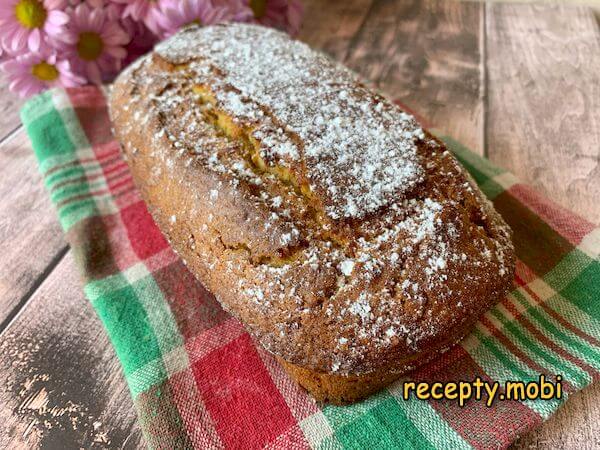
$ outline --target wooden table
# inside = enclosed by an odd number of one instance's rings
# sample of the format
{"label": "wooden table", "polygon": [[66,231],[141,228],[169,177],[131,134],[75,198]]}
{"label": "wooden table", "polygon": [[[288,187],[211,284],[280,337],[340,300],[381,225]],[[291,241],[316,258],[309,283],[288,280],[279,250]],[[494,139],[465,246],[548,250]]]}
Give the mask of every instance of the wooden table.
{"label": "wooden table", "polygon": [[[600,33],[597,20],[588,8],[428,1],[356,0],[326,1],[306,0],[307,11],[301,39],[349,65],[439,129],[513,172],[546,194],[595,223],[600,223]],[[74,448],[85,447],[138,448],[143,442],[119,364],[98,319],[83,295],[74,264],[40,177],[27,137],[18,120],[19,101],[7,93],[5,82],[0,87],[0,277],[0,415],[0,448]],[[575,395],[549,422],[516,443],[514,448],[600,448],[600,384]]]}

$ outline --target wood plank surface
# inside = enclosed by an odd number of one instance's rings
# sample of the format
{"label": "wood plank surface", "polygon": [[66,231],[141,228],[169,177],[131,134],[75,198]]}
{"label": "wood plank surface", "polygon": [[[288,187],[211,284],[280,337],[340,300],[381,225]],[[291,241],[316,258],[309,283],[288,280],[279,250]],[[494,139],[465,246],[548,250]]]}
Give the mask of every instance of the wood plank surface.
{"label": "wood plank surface", "polygon": [[312,47],[320,49],[338,61],[346,61],[356,35],[363,26],[374,0],[358,0],[330,1],[325,6],[321,0],[305,0],[303,2],[308,19],[304,21],[298,38]]}
{"label": "wood plank surface", "polygon": [[23,103],[23,100],[10,91],[9,93],[8,85],[8,81],[3,74],[0,74],[0,142],[1,142],[18,128],[20,127],[19,109]]}
{"label": "wood plank surface", "polygon": [[374,1],[364,24],[354,38],[346,63],[371,81],[391,98],[399,100],[413,112],[426,119],[425,124],[452,136],[479,154],[484,154],[483,124],[483,73],[482,58],[483,4],[475,2],[467,2],[406,0],[402,1]]}
{"label": "wood plank surface", "polygon": [[487,4],[486,37],[488,85],[488,106],[486,128],[488,155],[492,161],[512,171],[520,178],[567,208],[573,210],[594,223],[600,223],[600,35],[597,22],[589,9],[576,7],[499,4]]}
{"label": "wood plank surface", "polygon": [[0,331],[4,328],[10,319],[29,297],[39,283],[54,267],[58,256],[66,252],[66,245],[61,228],[57,221],[55,212],[38,171],[35,158],[24,129],[21,128],[0,144],[0,246],[2,253],[0,260]]}
{"label": "wood plank surface", "polygon": [[512,450],[542,449],[546,450],[559,449],[571,449],[575,450],[588,449],[600,449],[600,383],[595,383],[582,391],[572,395],[564,405],[546,422],[540,427],[524,436],[513,444]]}
{"label": "wood plank surface", "polygon": [[[598,27],[588,10],[522,5],[490,5],[432,0],[355,0],[328,2],[305,0],[307,15],[299,38],[343,61],[443,131],[480,153],[489,152],[491,158],[595,222],[600,222],[600,201],[594,206],[593,197],[598,198],[600,111]],[[0,337],[0,390],[0,448],[142,448],[143,443],[131,402],[115,355],[97,317],[83,296],[71,255],[66,253],[65,243],[24,133],[14,131],[18,123],[15,97],[5,101],[5,84],[0,83],[0,142],[9,135],[0,146],[0,242],[5,254],[0,260],[0,323],[14,319]],[[596,385],[574,396],[550,421],[517,442],[513,448],[600,448],[600,387]],[[564,137],[571,129],[580,134]]]}
{"label": "wood plank surface", "polygon": [[0,335],[0,405],[0,448],[12,449],[27,448],[54,449],[104,448],[138,448],[142,446],[142,437],[126,384],[114,351],[100,322],[83,294],[82,287],[70,252],[39,288],[8,330]]}

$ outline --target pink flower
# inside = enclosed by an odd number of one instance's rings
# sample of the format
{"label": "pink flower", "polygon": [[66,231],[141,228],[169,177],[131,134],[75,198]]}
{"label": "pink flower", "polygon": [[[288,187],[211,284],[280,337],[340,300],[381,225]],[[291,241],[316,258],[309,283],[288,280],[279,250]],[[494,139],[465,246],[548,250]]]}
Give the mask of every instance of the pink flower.
{"label": "pink flower", "polygon": [[303,12],[303,7],[300,0],[232,0],[236,6],[235,8],[237,12],[235,19],[239,21],[248,21],[258,23],[267,26],[284,29],[289,33],[293,35],[297,34],[300,28]]}
{"label": "pink flower", "polygon": [[123,61],[127,55],[124,46],[130,41],[130,37],[121,27],[118,20],[110,17],[108,9],[100,8],[91,9],[85,4],[81,4],[70,10],[70,19],[65,32],[59,37],[63,42],[62,48],[70,58],[76,70],[86,76],[89,81],[96,84],[101,84],[103,80],[108,79],[120,69]]}
{"label": "pink flower", "polygon": [[115,0],[76,0],[79,2],[76,4],[82,3],[86,3],[92,8],[104,8],[106,12],[107,17],[111,20],[120,20],[123,14],[125,7],[122,3],[120,3]]}
{"label": "pink flower", "polygon": [[134,21],[142,21],[151,30],[158,35],[159,28],[156,22],[156,17],[159,12],[159,0],[112,0],[116,3],[121,3],[126,5],[123,11],[123,18],[131,17]]}
{"label": "pink flower", "polygon": [[151,50],[158,40],[158,37],[142,22],[134,21],[130,16],[121,21],[123,27],[131,38],[131,41],[126,45],[127,56],[123,63],[124,67],[129,64],[144,54]]}
{"label": "pink flower", "polygon": [[161,7],[156,17],[156,21],[160,28],[160,37],[165,38],[171,36],[179,29],[189,24],[196,23],[203,25],[207,25],[232,19],[234,15],[230,9],[226,6],[214,6],[210,0],[183,0],[179,1],[173,0],[164,0],[159,3]]}
{"label": "pink flower", "polygon": [[71,69],[69,60],[59,59],[55,52],[43,51],[40,53],[27,53],[8,60],[0,64],[0,69],[7,73],[10,82],[9,87],[13,92],[17,92],[24,97],[30,96],[50,87],[58,86],[67,87],[72,87],[81,85],[85,83],[84,79],[74,74]]}
{"label": "pink flower", "polygon": [[0,5],[0,27],[3,36],[2,43],[5,48],[13,52],[23,51],[26,47],[35,52],[40,51],[46,40],[46,36],[55,36],[60,34],[68,20],[68,15],[60,10],[66,6],[66,0],[1,0]]}

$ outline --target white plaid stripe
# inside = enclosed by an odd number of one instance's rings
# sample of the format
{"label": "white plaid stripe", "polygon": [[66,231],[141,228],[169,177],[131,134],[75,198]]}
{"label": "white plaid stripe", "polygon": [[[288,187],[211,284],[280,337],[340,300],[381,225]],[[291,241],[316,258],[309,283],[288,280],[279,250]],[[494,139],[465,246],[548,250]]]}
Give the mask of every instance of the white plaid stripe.
{"label": "white plaid stripe", "polygon": [[220,449],[225,447],[221,441],[215,428],[214,423],[206,407],[200,394],[192,372],[191,367],[185,367],[182,371],[169,377],[169,381],[173,394],[173,399],[183,420],[189,437],[195,448],[202,449]]}
{"label": "white plaid stripe", "polygon": [[56,110],[61,116],[66,131],[72,144],[77,148],[83,148],[90,147],[90,144],[86,135],[80,124],[75,111],[65,91],[59,90],[54,90],[52,96],[52,102]]}
{"label": "white plaid stripe", "polygon": [[[165,356],[179,347],[184,345],[184,341],[178,329],[176,321],[172,312],[166,301],[157,301],[156,299],[165,297],[154,278],[143,262],[135,265],[133,270],[126,271],[126,276],[140,303],[145,310],[148,321],[157,340],[166,370],[169,370]],[[187,358],[187,354],[184,351],[179,353]],[[190,366],[187,360],[183,366],[184,367]]]}
{"label": "white plaid stripe", "polygon": [[[516,372],[510,369],[495,355],[491,352],[483,342],[487,337],[482,335],[478,328],[463,341],[463,348],[468,351],[470,355],[485,372],[491,378],[503,385],[507,381],[512,381],[520,379]],[[545,418],[549,417],[556,409],[560,403],[556,401],[544,401],[540,402],[530,401],[522,401],[521,403],[532,409]],[[539,374],[530,368],[507,349],[498,341],[494,339],[494,343],[506,358],[533,379],[537,378]]]}
{"label": "white plaid stripe", "polygon": [[[303,432],[309,444],[313,448],[320,448],[321,444],[327,439],[335,436],[334,431],[322,411],[318,411],[300,422],[299,425]],[[340,449],[342,445],[338,443]]]}
{"label": "white plaid stripe", "polygon": [[593,259],[598,259],[600,252],[600,228],[595,228],[583,238],[581,242],[577,248],[587,255]]}
{"label": "white plaid stripe", "polygon": [[316,403],[310,396],[306,396],[301,387],[288,376],[282,366],[278,364],[274,357],[260,347],[260,344],[255,342],[258,353],[269,373],[273,382],[278,390],[282,395],[292,414],[296,421],[300,421],[311,414],[314,414],[318,409]]}
{"label": "white plaid stripe", "polygon": [[[562,373],[563,368],[556,365],[545,359],[541,358],[531,350],[528,344],[529,341],[535,342],[561,363],[562,365],[564,360],[542,345],[535,339],[529,333],[524,327],[519,326],[519,330],[525,335],[528,341],[523,341],[507,328],[505,328],[502,322],[494,314],[504,316],[507,321],[514,321],[512,315],[501,305],[497,305],[492,311],[488,311],[485,316],[493,326],[502,332],[506,337],[510,341],[522,352],[529,358],[534,361],[540,366],[544,368],[545,372],[556,374]],[[569,367],[574,371],[581,374],[584,378],[587,375],[568,361],[564,361],[564,365]],[[492,336],[491,329],[486,334]],[[482,324],[483,329],[488,327]]]}
{"label": "white plaid stripe", "polygon": [[[579,374],[584,381],[585,385],[579,385],[579,382],[575,380],[569,380],[579,387],[583,387],[591,382],[591,375],[573,363],[569,361],[545,345],[532,335],[530,331],[523,326],[519,326],[519,329],[528,341],[523,341],[519,338],[507,328],[503,328],[505,333],[512,336],[511,341],[533,360],[537,362],[540,366],[546,367],[547,373],[556,374],[562,374],[565,366],[572,371]],[[535,343],[542,351],[546,355],[550,356],[557,361],[558,365],[556,365],[545,358],[541,358],[530,349],[528,342]],[[517,319],[513,315],[504,305],[498,305],[495,309],[497,313],[502,315],[508,320],[516,323]],[[495,324],[497,327],[502,325],[499,320]]]}
{"label": "white plaid stripe", "polygon": [[508,190],[515,184],[519,183],[519,179],[515,177],[512,173],[508,172],[504,172],[492,178],[492,180],[499,184],[504,190]]}
{"label": "white plaid stripe", "polygon": [[[509,301],[520,314],[524,315],[535,328],[539,332],[550,340],[557,343],[558,346],[570,354],[585,362],[596,369],[600,369],[600,360],[595,360],[582,353],[577,346],[568,341],[574,341],[583,346],[593,349],[593,345],[570,331],[539,307],[536,307],[537,312],[548,322],[568,338],[562,338],[548,329],[547,325],[537,319],[531,312],[531,307],[536,304],[536,300],[525,290],[518,290],[524,296],[521,298],[511,295],[507,297]],[[596,352],[600,349],[595,348]]]}
{"label": "white plaid stripe", "polygon": [[399,380],[388,388],[389,392],[396,398],[399,406],[407,417],[418,430],[424,435],[427,440],[437,448],[468,449],[473,448],[454,430],[448,424],[435,410],[428,402],[412,398],[408,400],[404,400],[402,396],[403,381]]}
{"label": "white plaid stripe", "polygon": [[555,291],[542,279],[535,279],[526,286],[546,305],[551,308],[575,327],[590,336],[597,337],[600,326],[600,321],[591,316],[584,311],[578,308]]}

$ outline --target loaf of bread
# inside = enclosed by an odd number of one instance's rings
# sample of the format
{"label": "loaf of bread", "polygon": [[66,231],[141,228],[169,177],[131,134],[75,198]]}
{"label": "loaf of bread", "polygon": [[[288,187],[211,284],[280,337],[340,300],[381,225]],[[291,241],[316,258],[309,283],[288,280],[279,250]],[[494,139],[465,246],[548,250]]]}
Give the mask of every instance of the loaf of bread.
{"label": "loaf of bread", "polygon": [[192,272],[300,384],[318,400],[344,404],[365,397],[449,348],[465,335],[481,315],[505,294],[512,284],[514,257],[510,230],[441,141],[419,127],[413,117],[364,85],[356,74],[281,32],[253,25],[226,24],[187,28],[123,71],[111,91],[110,108],[114,128],[137,185],[155,221]]}

